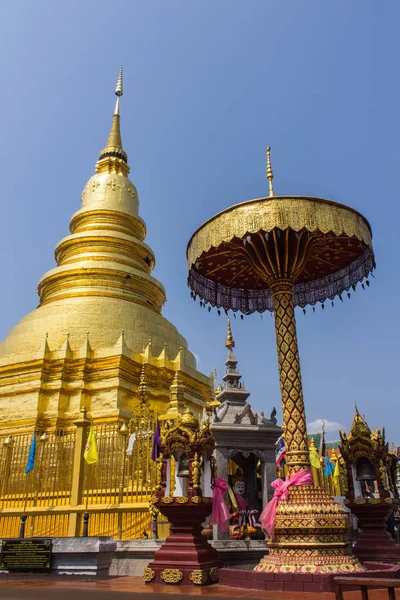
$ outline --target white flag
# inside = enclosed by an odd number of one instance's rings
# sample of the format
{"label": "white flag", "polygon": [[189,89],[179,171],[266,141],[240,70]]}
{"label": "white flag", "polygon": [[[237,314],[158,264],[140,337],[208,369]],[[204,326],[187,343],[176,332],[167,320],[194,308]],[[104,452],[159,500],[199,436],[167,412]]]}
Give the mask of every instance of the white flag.
{"label": "white flag", "polygon": [[129,438],[128,445],[126,452],[127,455],[130,456],[132,455],[134,443],[136,438],[136,433],[132,433]]}

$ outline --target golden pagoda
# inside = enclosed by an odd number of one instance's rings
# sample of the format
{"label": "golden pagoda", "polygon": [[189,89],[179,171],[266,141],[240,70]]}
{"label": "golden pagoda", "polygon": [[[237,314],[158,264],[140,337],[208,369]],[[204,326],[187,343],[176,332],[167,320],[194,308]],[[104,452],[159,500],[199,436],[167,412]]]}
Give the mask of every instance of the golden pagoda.
{"label": "golden pagoda", "polygon": [[[137,190],[129,178],[128,158],[122,144],[120,125],[120,103],[123,92],[122,68],[115,92],[117,98],[108,140],[97,161],[96,170],[83,189],[81,207],[70,219],[70,234],[58,243],[55,252],[56,267],[44,274],[38,285],[39,305],[13,328],[0,346],[0,489],[3,507],[39,509],[41,492],[35,478],[24,474],[29,445],[34,431],[39,435],[35,467],[48,475],[57,462],[61,431],[64,439],[76,431],[70,462],[75,470],[81,457],[77,450],[78,434],[82,429],[81,443],[85,444],[88,424],[91,420],[98,429],[100,463],[106,425],[121,438],[120,463],[111,468],[114,472],[121,468],[121,481],[115,483],[123,497],[127,488],[140,484],[127,480],[129,469],[125,459],[125,439],[137,422],[137,416],[150,407],[154,419],[167,411],[171,399],[170,386],[179,377],[180,392],[176,402],[176,411],[186,406],[199,415],[210,398],[211,379],[197,371],[194,355],[188,350],[186,341],[161,312],[167,296],[162,284],[151,275],[155,262],[153,251],[145,242],[146,226],[140,216]],[[65,498],[74,486],[74,473],[67,464],[62,504],[78,505],[84,501],[85,482],[75,482],[79,493],[76,498]],[[136,500],[147,501],[151,495],[152,477],[143,476],[142,492]],[[54,497],[42,503],[43,507],[60,504]],[[143,446],[138,454],[138,462],[143,461]],[[35,535],[47,532],[35,527]],[[73,535],[73,526],[64,526]],[[13,444],[5,444],[11,434]]]}

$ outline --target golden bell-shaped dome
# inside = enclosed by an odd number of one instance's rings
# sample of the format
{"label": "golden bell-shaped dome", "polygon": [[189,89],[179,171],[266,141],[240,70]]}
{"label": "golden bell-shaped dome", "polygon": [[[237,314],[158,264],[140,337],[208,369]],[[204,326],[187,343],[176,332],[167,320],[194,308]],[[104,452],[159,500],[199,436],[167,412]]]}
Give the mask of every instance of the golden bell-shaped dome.
{"label": "golden bell-shaped dome", "polygon": [[152,274],[155,263],[154,252],[145,242],[146,226],[138,213],[139,201],[136,186],[128,179],[129,169],[127,155],[123,148],[120,127],[120,103],[123,87],[121,71],[115,92],[117,99],[109,136],[96,164],[96,172],[83,188],[81,207],[73,215],[70,224],[70,233],[59,242],[55,251],[56,266],[42,276],[38,286],[39,307],[21,320],[0,344],[0,359],[27,352],[36,352],[42,347],[45,336],[52,350],[61,348],[68,334],[72,348],[84,347],[89,331],[91,348],[96,351],[105,348],[111,348],[118,344],[123,330],[126,343],[131,352],[141,353],[151,338],[153,355],[160,355],[166,346],[167,357],[175,357],[183,350],[185,363],[195,369],[195,358],[187,349],[187,342],[161,313],[166,297],[164,287]]}

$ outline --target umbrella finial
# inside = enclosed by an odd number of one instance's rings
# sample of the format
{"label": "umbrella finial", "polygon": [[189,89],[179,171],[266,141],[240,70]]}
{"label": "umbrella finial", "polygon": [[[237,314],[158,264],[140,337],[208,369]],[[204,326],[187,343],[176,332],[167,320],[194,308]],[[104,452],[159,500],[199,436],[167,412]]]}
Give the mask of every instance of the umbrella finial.
{"label": "umbrella finial", "polygon": [[115,91],[115,96],[116,94],[117,98],[114,114],[118,115],[120,114],[119,109],[120,111],[120,98],[122,97],[123,93],[123,70],[122,66],[121,66],[117,83]]}
{"label": "umbrella finial", "polygon": [[228,317],[227,324],[227,335],[225,345],[228,349],[232,350],[232,349],[235,345],[235,343],[232,334],[230,322],[230,320]]}
{"label": "umbrella finial", "polygon": [[271,197],[275,195],[272,181],[274,177],[272,169],[270,156],[271,148],[270,146],[267,146],[266,151],[266,155],[267,167],[266,176],[269,182],[269,196]]}

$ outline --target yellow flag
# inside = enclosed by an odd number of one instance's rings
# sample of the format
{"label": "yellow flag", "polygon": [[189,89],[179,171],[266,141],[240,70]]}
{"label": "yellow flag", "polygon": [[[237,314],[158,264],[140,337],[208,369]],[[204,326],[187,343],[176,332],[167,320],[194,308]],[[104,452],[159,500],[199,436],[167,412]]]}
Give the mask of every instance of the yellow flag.
{"label": "yellow flag", "polygon": [[90,430],[84,453],[84,458],[88,464],[93,464],[98,461],[98,457],[97,444],[94,429],[92,424]]}
{"label": "yellow flag", "polygon": [[339,459],[337,459],[335,466],[334,472],[333,474],[333,478],[338,480],[340,477]]}
{"label": "yellow flag", "polygon": [[316,469],[320,469],[321,467],[320,460],[317,449],[315,447],[311,447],[310,450],[309,455],[310,453],[310,461],[311,465],[315,467]]}

